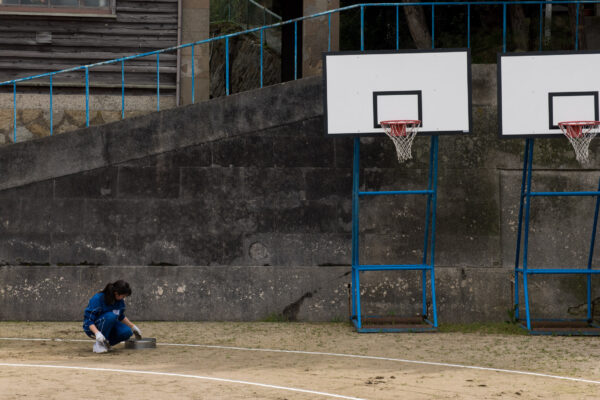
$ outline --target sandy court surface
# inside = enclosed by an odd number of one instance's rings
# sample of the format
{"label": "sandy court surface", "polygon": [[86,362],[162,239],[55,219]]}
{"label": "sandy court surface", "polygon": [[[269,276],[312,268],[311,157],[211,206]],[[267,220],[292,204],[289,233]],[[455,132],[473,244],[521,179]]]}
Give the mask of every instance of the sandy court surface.
{"label": "sandy court surface", "polygon": [[[120,343],[109,354],[95,354],[91,352],[92,341],[86,339],[78,322],[52,323],[0,322],[0,391],[0,399],[104,399],[108,395],[112,399],[266,399],[281,400],[342,398],[387,399],[600,399],[600,339],[593,337],[550,337],[473,333],[381,334],[357,334],[347,323],[306,324],[302,323],[138,323],[145,336],[158,338],[158,348],[147,350],[127,350]],[[5,338],[41,338],[62,340],[14,340]],[[538,375],[516,373],[511,371],[533,373]],[[570,380],[556,377],[581,379]]]}

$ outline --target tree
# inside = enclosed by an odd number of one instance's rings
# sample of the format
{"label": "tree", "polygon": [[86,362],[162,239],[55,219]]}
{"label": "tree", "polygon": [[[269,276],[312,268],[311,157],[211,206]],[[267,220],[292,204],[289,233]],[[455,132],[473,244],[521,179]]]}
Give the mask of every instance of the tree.
{"label": "tree", "polygon": [[[431,34],[426,21],[425,14],[421,6],[404,6],[403,9],[411,36],[418,49],[432,48],[432,43]],[[410,3],[410,0],[403,0],[404,3]]]}
{"label": "tree", "polygon": [[515,51],[525,51],[529,50],[529,20],[526,16],[522,4],[515,4],[508,7],[512,32],[513,43],[515,47]]}

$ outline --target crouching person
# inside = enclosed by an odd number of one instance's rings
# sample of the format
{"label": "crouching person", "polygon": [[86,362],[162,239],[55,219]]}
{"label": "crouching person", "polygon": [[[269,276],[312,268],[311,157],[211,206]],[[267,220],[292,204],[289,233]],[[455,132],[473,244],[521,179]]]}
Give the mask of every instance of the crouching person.
{"label": "crouching person", "polygon": [[130,296],[132,292],[129,284],[121,279],[113,283],[108,283],[104,289],[96,294],[90,299],[87,307],[84,312],[83,330],[90,337],[96,339],[92,349],[96,353],[104,353],[109,351],[110,347],[128,339],[134,334],[141,338],[141,331],[124,315],[125,307],[124,297]]}

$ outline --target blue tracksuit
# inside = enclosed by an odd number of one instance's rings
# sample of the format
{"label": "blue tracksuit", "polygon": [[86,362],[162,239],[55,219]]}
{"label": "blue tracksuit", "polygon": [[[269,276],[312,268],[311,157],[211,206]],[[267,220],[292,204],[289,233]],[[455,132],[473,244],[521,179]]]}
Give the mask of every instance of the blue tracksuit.
{"label": "blue tracksuit", "polygon": [[125,316],[125,304],[123,300],[116,301],[111,305],[106,305],[103,293],[96,293],[89,301],[88,305],[84,312],[83,330],[89,336],[94,338],[95,336],[88,326],[94,324],[110,342],[111,346],[126,340],[132,336],[132,331],[128,326],[121,322]]}

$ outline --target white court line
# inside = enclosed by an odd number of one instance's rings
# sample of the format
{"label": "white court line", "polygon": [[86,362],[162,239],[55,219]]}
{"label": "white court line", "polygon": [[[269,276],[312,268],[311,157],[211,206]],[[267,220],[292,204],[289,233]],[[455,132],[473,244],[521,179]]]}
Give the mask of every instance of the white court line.
{"label": "white court line", "polygon": [[[229,350],[267,352],[295,354],[327,356],[387,361],[424,365],[478,370],[539,377],[563,380],[586,383],[600,385],[600,381],[578,378],[525,371],[502,369],[496,368],[447,363],[422,361],[384,357],[322,352],[316,352],[293,350],[250,348],[228,346],[191,344],[161,343],[157,343],[157,345],[166,346],[195,347]],[[0,340],[46,341],[57,341],[90,342],[93,340],[61,339],[39,339],[17,338],[4,338],[0,337]]]}
{"label": "white court line", "polygon": [[26,364],[0,363],[0,366],[11,367],[26,367],[41,368],[64,369],[76,370],[93,371],[112,372],[132,374],[138,374],[164,376],[205,380],[227,383],[231,383],[255,386],[266,388],[290,391],[302,393],[349,400],[367,400],[360,398],[347,396],[329,393],[288,387],[245,381],[195,375],[160,372],[136,370],[101,368],[67,366],[36,364]]}

